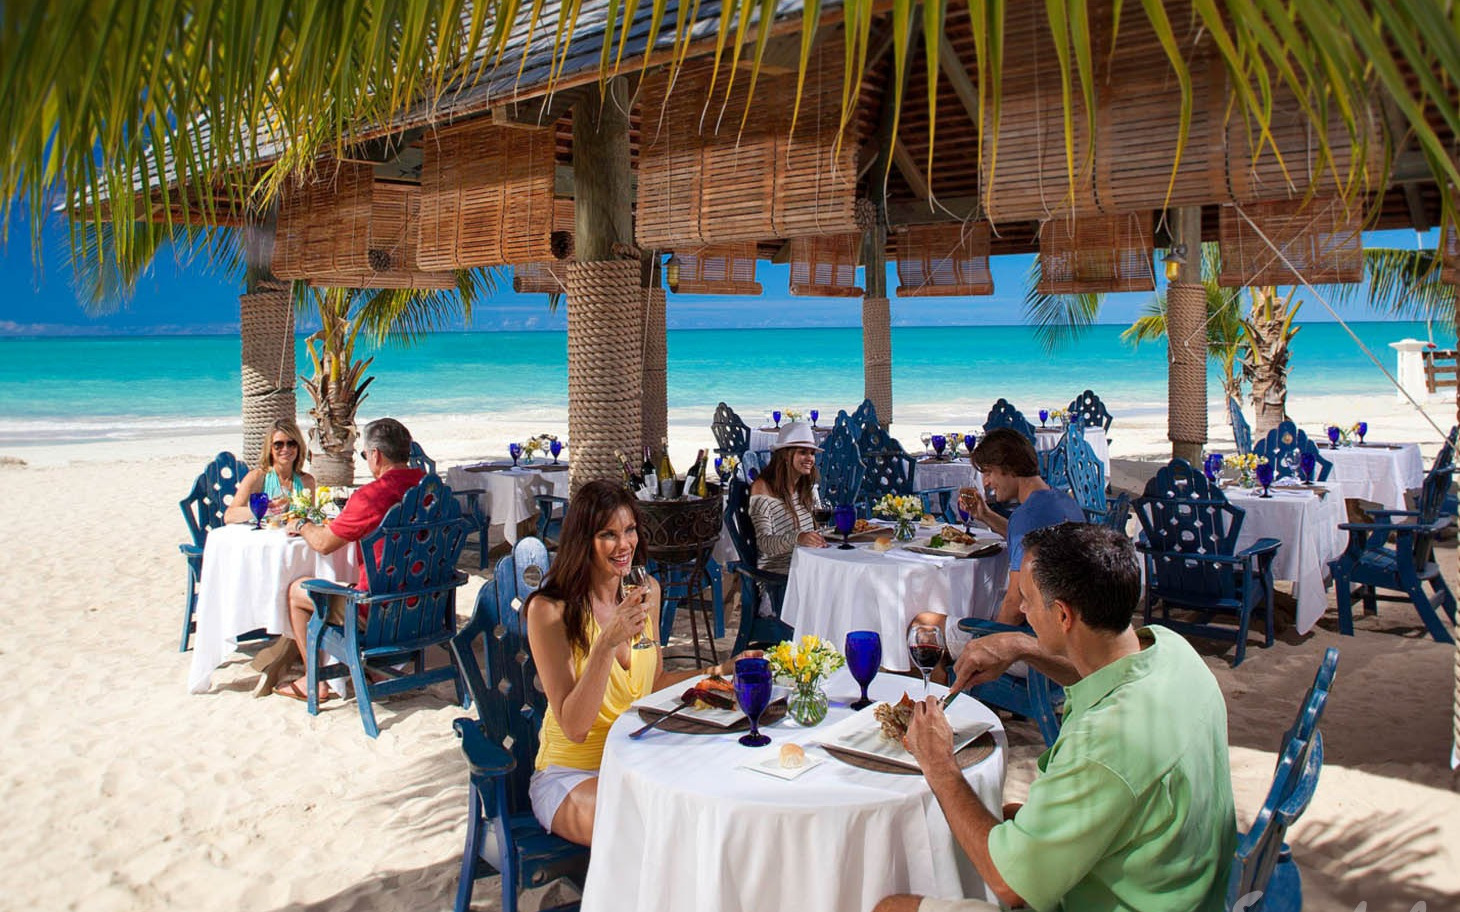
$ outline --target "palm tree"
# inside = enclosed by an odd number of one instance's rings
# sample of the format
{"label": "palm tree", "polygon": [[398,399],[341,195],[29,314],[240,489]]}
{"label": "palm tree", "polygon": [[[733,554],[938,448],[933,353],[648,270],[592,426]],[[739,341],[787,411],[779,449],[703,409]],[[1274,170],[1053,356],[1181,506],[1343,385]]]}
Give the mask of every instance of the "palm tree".
{"label": "palm tree", "polygon": [[1251,399],[1254,406],[1254,435],[1262,436],[1286,419],[1287,374],[1291,342],[1300,328],[1292,324],[1301,304],[1292,302],[1298,289],[1295,285],[1280,299],[1275,287],[1249,287],[1252,303],[1250,315],[1245,324],[1247,341],[1242,358],[1242,372],[1251,389]]}

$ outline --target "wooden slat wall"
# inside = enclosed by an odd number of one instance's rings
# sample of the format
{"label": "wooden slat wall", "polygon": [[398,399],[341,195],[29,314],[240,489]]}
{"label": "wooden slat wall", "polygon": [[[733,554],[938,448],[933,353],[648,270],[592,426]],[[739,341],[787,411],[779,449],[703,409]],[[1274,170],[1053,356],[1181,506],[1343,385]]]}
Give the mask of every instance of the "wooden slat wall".
{"label": "wooden slat wall", "polygon": [[859,143],[867,134],[868,123],[854,118],[839,144],[842,91],[845,80],[844,46],[839,29],[813,48],[794,134],[790,133],[792,109],[796,88],[796,74],[778,75],[769,87],[773,94],[766,98],[782,100],[777,127],[783,135],[773,205],[774,237],[847,232],[857,229],[855,210]]}
{"label": "wooden slat wall", "polygon": [[977,221],[966,225],[958,223],[907,226],[897,231],[897,267],[900,284],[897,297],[991,295],[994,289],[989,265],[990,227],[987,222]]}
{"label": "wooden slat wall", "polygon": [[406,288],[448,290],[457,287],[454,272],[428,272],[418,269],[419,188],[409,185],[376,182],[373,186],[366,266],[362,269],[317,272],[309,276],[310,284],[316,286],[359,288]]}
{"label": "wooden slat wall", "polygon": [[433,271],[530,262],[550,258],[555,168],[553,127],[539,128],[510,127],[479,121],[437,132],[423,141],[420,249],[420,265]]}
{"label": "wooden slat wall", "polygon": [[280,279],[306,279],[326,273],[362,272],[369,269],[370,224],[372,215],[373,167],[367,164],[329,162],[320,164],[311,180],[297,187],[291,186],[280,196],[272,271]]}
{"label": "wooden slat wall", "polygon": [[703,242],[699,225],[702,180],[699,126],[710,75],[704,67],[684,67],[671,87],[668,72],[662,70],[647,77],[641,89],[642,132],[636,214],[636,239],[641,246],[668,250],[679,244]]}
{"label": "wooden slat wall", "polygon": [[680,275],[676,294],[760,295],[763,287],[756,280],[757,246],[753,241],[739,244],[708,246],[686,253],[679,253]]}
{"label": "wooden slat wall", "polygon": [[[1221,271],[1217,280],[1223,287],[1294,285],[1305,279],[1312,284],[1353,283],[1363,281],[1362,214],[1356,205],[1349,207],[1336,198],[1238,204],[1261,234],[1232,206],[1222,207],[1220,226]],[[1289,268],[1272,248],[1274,244],[1295,268]]]}
{"label": "wooden slat wall", "polygon": [[1110,215],[1089,215],[1076,218],[1054,218],[1042,224],[1040,239],[1040,279],[1037,290],[1044,294],[1071,294],[1147,291],[1154,290],[1152,224],[1152,212]]}
{"label": "wooden slat wall", "polygon": [[[699,206],[699,235],[709,242],[722,243],[748,241],[777,236],[772,201],[778,197],[785,130],[790,126],[781,118],[790,116],[765,93],[767,79],[763,73],[756,92],[758,102],[741,125],[747,105],[750,101],[750,74],[724,67],[711,91],[700,125],[701,179]],[[726,84],[733,72],[734,80],[726,96]],[[693,129],[694,122],[683,126]]]}

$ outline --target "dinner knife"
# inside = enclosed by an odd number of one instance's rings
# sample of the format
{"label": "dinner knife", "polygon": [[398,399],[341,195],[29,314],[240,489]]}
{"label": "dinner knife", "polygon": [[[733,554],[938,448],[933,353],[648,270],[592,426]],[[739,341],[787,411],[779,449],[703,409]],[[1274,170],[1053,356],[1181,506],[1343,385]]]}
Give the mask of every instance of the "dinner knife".
{"label": "dinner knife", "polygon": [[947,695],[941,700],[941,707],[945,709],[951,704],[961,691],[954,689],[950,689]]}
{"label": "dinner knife", "polygon": [[660,716],[647,723],[638,729],[630,733],[628,737],[636,740],[652,729],[653,729],[672,716],[689,707],[694,704],[686,702],[682,702],[679,706]]}

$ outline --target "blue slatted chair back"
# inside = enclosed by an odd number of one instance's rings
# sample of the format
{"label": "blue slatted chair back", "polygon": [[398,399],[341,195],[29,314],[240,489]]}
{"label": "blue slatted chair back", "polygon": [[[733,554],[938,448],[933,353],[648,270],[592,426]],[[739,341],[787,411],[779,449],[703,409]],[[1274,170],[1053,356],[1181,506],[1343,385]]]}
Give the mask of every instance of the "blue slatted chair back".
{"label": "blue slatted chair back", "polygon": [[1339,649],[1330,646],[1326,651],[1313,682],[1307,690],[1293,725],[1284,734],[1279,749],[1279,757],[1286,751],[1287,745],[1294,740],[1308,740],[1312,738],[1322,717],[1335,678],[1339,657]]}
{"label": "blue slatted chair back", "polygon": [[711,427],[716,443],[715,453],[723,457],[727,455],[741,458],[750,447],[750,428],[727,403],[722,401],[716,406]]}
{"label": "blue slatted chair back", "polygon": [[758,549],[755,529],[749,513],[750,484],[741,478],[733,478],[728,489],[724,517],[724,524],[730,535],[740,566],[754,568],[758,566]]}
{"label": "blue slatted chair back", "polygon": [[994,403],[989,412],[984,425],[985,433],[997,428],[1003,427],[1012,428],[1023,434],[1033,443],[1036,439],[1035,428],[1016,407],[1002,397]]}
{"label": "blue slatted chair back", "polygon": [[1447,468],[1454,466],[1454,451],[1458,435],[1460,435],[1460,424],[1451,428],[1437,454],[1432,466],[1432,470]]}
{"label": "blue slatted chair back", "polygon": [[889,453],[905,453],[902,444],[886,430],[875,424],[871,424],[863,428],[857,440],[857,445],[865,460],[868,456]]}
{"label": "blue slatted chair back", "polygon": [[1242,413],[1241,406],[1235,398],[1229,396],[1227,400],[1228,416],[1234,439],[1234,445],[1238,455],[1245,455],[1252,452],[1252,429]]}
{"label": "blue slatted chair back", "polygon": [[1100,397],[1091,390],[1087,389],[1071,401],[1067,409],[1071,423],[1079,423],[1086,427],[1099,426],[1108,432],[1113,419]]}
{"label": "blue slatted chair back", "polygon": [[1253,452],[1262,457],[1266,457],[1274,467],[1275,478],[1298,476],[1301,454],[1310,453],[1315,459],[1315,480],[1322,481],[1327,479],[1332,469],[1332,463],[1323,457],[1316,444],[1290,420],[1285,420],[1267,434],[1265,438],[1255,443]]}
{"label": "blue slatted chair back", "polygon": [[1194,470],[1184,459],[1173,459],[1148,482],[1143,496],[1134,503],[1147,548],[1148,568],[1152,571],[1146,585],[1159,596],[1164,592],[1180,593],[1189,598],[1203,594],[1218,600],[1236,599],[1236,581],[1230,567],[1204,561],[1187,560],[1188,555],[1209,555],[1232,556],[1245,512],[1229,503],[1219,488],[1210,483],[1202,472]]}
{"label": "blue slatted chair back", "polygon": [[1239,907],[1256,912],[1301,908],[1301,887],[1295,873],[1280,888],[1273,875],[1281,865],[1290,865],[1284,843],[1285,834],[1307,808],[1315,792],[1323,762],[1323,741],[1321,732],[1315,731],[1309,740],[1294,739],[1289,742],[1279,759],[1272,786],[1249,832],[1240,837],[1229,879],[1227,898],[1230,907],[1236,908],[1244,897],[1258,896]]}
{"label": "blue slatted chair back", "polygon": [[1439,520],[1443,511],[1444,504],[1450,492],[1454,469],[1448,466],[1427,472],[1416,504],[1420,524],[1432,525]]}
{"label": "blue slatted chair back", "polygon": [[915,484],[916,458],[904,452],[883,452],[864,455],[863,460],[865,471],[862,484],[862,501],[869,514],[876,501],[887,494],[908,495],[916,493]]}
{"label": "blue slatted chair back", "polygon": [[[359,644],[367,651],[416,641],[443,640],[455,631],[455,589],[460,583],[456,566],[469,528],[456,499],[440,477],[430,473],[389,510],[378,528],[360,541],[369,588],[369,614]],[[376,543],[384,544],[377,557]]]}
{"label": "blue slatted chair back", "polygon": [[430,475],[438,474],[435,461],[427,455],[419,443],[413,440],[411,444],[409,457],[407,463],[409,467],[420,470]]}
{"label": "blue slatted chair back", "polygon": [[1073,422],[1068,428],[1060,446],[1064,460],[1063,467],[1071,493],[1092,522],[1102,520],[1108,510],[1105,471],[1103,465],[1084,436],[1083,428]]}
{"label": "blue slatted chair back", "polygon": [[858,501],[865,471],[860,451],[849,424],[841,420],[845,416],[845,411],[839,415],[831,433],[822,443],[823,451],[817,455],[819,479],[819,492],[822,503],[828,506],[854,504]]}
{"label": "blue slatted chair back", "polygon": [[194,546],[201,549],[205,543],[208,531],[224,524],[224,514],[231,504],[239,483],[248,471],[248,466],[229,451],[219,453],[196,479],[188,495],[179,502]]}
{"label": "blue slatted chair back", "polygon": [[852,413],[851,419],[858,437],[859,441],[863,432],[870,427],[880,428],[881,424],[876,412],[875,406],[870,398],[866,398]]}

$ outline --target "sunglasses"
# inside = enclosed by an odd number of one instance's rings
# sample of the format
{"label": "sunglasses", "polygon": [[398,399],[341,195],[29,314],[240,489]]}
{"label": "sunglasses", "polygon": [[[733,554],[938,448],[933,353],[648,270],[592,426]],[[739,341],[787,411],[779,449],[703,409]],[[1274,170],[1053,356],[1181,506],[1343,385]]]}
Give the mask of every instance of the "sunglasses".
{"label": "sunglasses", "polygon": [[292,440],[274,441],[271,444],[272,449],[277,452],[289,449],[298,449],[298,443]]}
{"label": "sunglasses", "polygon": [[359,451],[359,455],[362,460],[368,462],[368,454],[373,450],[367,449],[363,449]]}

